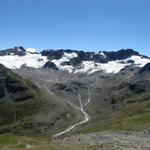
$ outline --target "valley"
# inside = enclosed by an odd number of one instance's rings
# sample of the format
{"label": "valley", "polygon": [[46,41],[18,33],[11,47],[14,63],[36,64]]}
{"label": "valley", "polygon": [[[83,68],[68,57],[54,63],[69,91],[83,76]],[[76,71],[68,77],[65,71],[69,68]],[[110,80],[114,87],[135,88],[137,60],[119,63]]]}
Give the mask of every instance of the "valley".
{"label": "valley", "polygon": [[81,96],[78,90],[78,97],[77,95],[79,102],[80,106],[78,107],[79,106],[74,106],[74,107],[82,112],[84,116],[84,120],[73,125],[69,127],[64,131],[54,135],[54,137],[57,137],[62,135],[68,132],[69,132],[77,126],[81,125],[89,121],[90,118],[88,114],[85,112],[84,107],[85,107],[90,103],[91,99],[91,94],[89,90],[88,88],[88,97],[87,101],[83,106]]}
{"label": "valley", "polygon": [[[91,52],[87,52],[71,50],[60,50],[56,51],[50,50],[45,50],[39,54],[34,51],[25,51],[24,48],[7,49],[7,56],[6,51],[0,52],[0,63],[4,63],[0,67],[0,148],[3,150],[23,150],[28,149],[35,150],[39,149],[48,150],[101,150],[105,149],[142,150],[140,149],[149,150],[150,146],[150,86],[150,58],[146,56],[141,55],[137,52],[132,50],[121,50],[117,52],[103,52],[100,52],[98,55]],[[23,62],[25,64],[19,64],[20,67],[8,65],[9,61],[3,62],[5,56],[20,60],[17,63]],[[27,58],[34,59],[33,65],[24,62]],[[45,64],[42,64],[39,59],[44,57]],[[37,66],[34,67],[34,62]],[[11,55],[8,54],[10,50]]]}

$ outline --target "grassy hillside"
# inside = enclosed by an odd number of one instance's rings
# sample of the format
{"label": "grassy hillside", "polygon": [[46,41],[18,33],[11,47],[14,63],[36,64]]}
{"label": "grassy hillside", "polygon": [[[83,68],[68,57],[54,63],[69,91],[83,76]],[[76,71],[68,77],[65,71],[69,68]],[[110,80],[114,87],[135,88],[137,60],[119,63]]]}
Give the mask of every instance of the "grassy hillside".
{"label": "grassy hillside", "polygon": [[21,136],[14,135],[8,134],[2,134],[4,135],[0,135],[0,150],[28,150],[26,149],[35,150],[63,150],[62,147],[61,147],[57,145],[57,146],[51,143],[47,140],[39,138],[32,138]]}
{"label": "grassy hillside", "polygon": [[27,123],[30,124],[33,119],[34,114],[36,114],[37,113],[42,102],[42,94],[40,91],[31,81],[24,79],[3,66],[4,65],[0,65],[0,83],[1,91],[0,96],[1,94],[0,101],[0,133],[11,132],[9,131],[15,130],[13,131],[17,130],[19,124],[20,125],[27,124]]}
{"label": "grassy hillside", "polygon": [[84,128],[84,129],[80,131],[83,133],[89,133],[103,131],[105,130],[116,131],[120,130],[125,131],[136,131],[140,130],[147,129],[150,127],[150,108],[149,103],[146,103],[144,102],[139,105],[140,104],[130,104],[130,106],[126,106],[122,111],[118,113],[114,113],[109,116],[101,121],[94,120],[94,121],[85,127]]}
{"label": "grassy hillside", "polygon": [[[150,89],[149,85],[150,81],[148,76],[148,78],[144,78],[144,80],[140,77],[136,75],[132,78],[131,79],[124,82],[123,82],[115,87],[114,88],[111,93],[107,100],[109,102],[102,110],[101,108],[101,112],[94,117],[89,124],[84,126],[84,128],[80,130],[83,133],[88,133],[101,131],[108,130],[115,131],[119,130],[126,131],[135,131],[139,130],[148,129],[150,126],[150,92],[149,94]],[[108,111],[112,112],[104,116],[104,115],[103,111],[108,112]]]}

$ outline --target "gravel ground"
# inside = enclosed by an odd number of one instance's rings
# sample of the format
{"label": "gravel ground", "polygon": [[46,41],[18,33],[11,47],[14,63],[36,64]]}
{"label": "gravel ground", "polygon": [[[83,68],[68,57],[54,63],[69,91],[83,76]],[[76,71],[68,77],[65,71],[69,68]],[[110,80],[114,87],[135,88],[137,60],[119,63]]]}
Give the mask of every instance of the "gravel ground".
{"label": "gravel ground", "polygon": [[144,130],[146,131],[134,132],[103,132],[87,134],[74,135],[70,137],[66,137],[62,139],[56,139],[55,142],[57,142],[62,145],[66,147],[66,150],[89,150],[150,150],[150,130]]}

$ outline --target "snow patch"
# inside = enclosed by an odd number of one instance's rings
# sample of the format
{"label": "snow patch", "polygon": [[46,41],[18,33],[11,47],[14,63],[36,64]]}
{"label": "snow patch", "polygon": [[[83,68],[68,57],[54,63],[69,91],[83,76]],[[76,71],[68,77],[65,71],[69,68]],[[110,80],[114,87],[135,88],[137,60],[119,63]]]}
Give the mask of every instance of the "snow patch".
{"label": "snow patch", "polygon": [[99,54],[105,58],[106,58],[106,54],[105,56],[104,52],[100,52]]}
{"label": "snow patch", "polygon": [[118,61],[109,61],[108,63],[104,64],[102,64],[100,65],[101,69],[107,73],[117,73],[122,69],[128,65],[128,64],[121,63]]}
{"label": "snow patch", "polygon": [[31,53],[36,53],[37,52],[36,49],[32,48],[28,48],[27,47],[26,52]]}
{"label": "snow patch", "polygon": [[132,60],[134,61],[134,64],[140,66],[138,67],[143,67],[144,66],[148,63],[150,63],[150,59],[146,58],[142,58],[142,56],[133,56],[129,58],[128,57],[127,61]]}
{"label": "snow patch", "polygon": [[95,64],[94,61],[83,61],[81,65],[80,69],[75,70],[74,74],[75,73],[84,73],[88,72],[93,69],[95,68]]}
{"label": "snow patch", "polygon": [[65,51],[64,56],[65,57],[69,60],[78,56],[77,53],[73,52],[74,53],[66,53]]}
{"label": "snow patch", "polygon": [[21,52],[22,50],[19,48],[16,49]]}

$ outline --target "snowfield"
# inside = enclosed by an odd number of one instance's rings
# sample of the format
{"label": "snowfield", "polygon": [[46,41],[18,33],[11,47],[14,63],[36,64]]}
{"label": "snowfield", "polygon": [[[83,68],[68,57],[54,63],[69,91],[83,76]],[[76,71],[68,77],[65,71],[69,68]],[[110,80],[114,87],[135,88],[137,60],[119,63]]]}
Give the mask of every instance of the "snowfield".
{"label": "snowfield", "polygon": [[133,61],[135,65],[140,66],[138,67],[142,67],[148,63],[150,63],[150,59],[146,58],[142,58],[141,56],[133,56],[129,58],[124,60],[110,61],[107,63],[96,63],[93,61],[83,61],[81,65],[81,68],[74,71],[76,72],[73,73],[86,73],[91,74],[97,71],[103,71],[107,73],[117,73],[122,69],[127,66],[131,65],[132,64],[127,62],[129,61]]}
{"label": "snowfield", "polygon": [[0,56],[0,63],[11,69],[19,69],[22,65],[26,64],[25,65],[29,67],[39,68],[43,66],[48,60],[47,57],[43,56],[40,55],[42,54],[35,53],[36,51],[32,49],[27,49],[26,54],[25,56],[11,55]]}

